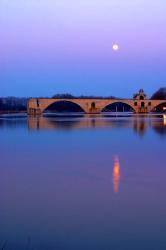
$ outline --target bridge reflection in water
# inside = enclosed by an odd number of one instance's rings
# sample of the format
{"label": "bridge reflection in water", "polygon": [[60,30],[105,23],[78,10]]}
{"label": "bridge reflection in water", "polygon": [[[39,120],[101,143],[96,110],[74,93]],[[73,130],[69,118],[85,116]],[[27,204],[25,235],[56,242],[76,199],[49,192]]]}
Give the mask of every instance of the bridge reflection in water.
{"label": "bridge reflection in water", "polygon": [[112,176],[113,185],[114,193],[118,193],[119,192],[120,176],[120,164],[118,156],[115,156],[114,158],[114,162]]}
{"label": "bridge reflection in water", "polygon": [[41,116],[37,117],[30,116],[26,119],[28,119],[28,128],[31,130],[46,130],[44,129],[61,130],[79,129],[88,128],[131,128],[135,132],[141,136],[145,134],[148,129],[152,129],[156,132],[160,134],[166,134],[166,120],[163,119],[162,115],[133,115],[129,114],[128,116],[120,116],[96,115],[79,115],[74,115],[48,116],[45,117]]}

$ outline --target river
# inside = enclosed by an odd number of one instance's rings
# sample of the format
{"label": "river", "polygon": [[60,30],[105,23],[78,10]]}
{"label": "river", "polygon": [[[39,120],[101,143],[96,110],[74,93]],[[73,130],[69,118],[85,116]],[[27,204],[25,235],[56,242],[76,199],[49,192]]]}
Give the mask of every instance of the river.
{"label": "river", "polygon": [[99,115],[65,114],[58,115],[48,114],[43,117],[28,117],[24,114],[0,115],[0,155],[0,249],[11,250],[127,250],[166,250],[166,244],[166,120],[160,115],[106,114]]}

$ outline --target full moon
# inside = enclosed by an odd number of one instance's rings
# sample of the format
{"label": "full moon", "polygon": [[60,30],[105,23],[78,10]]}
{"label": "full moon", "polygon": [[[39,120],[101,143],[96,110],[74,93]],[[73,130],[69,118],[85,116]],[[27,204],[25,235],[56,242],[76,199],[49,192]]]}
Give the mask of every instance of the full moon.
{"label": "full moon", "polygon": [[118,44],[113,44],[112,49],[115,51],[117,51],[119,48]]}

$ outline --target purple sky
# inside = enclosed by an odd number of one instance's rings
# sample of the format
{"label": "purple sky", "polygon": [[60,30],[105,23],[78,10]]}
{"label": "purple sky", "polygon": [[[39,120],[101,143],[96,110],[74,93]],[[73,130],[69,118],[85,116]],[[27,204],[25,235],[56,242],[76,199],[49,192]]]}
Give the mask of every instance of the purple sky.
{"label": "purple sky", "polygon": [[[0,96],[7,96],[11,95],[20,96],[51,96],[56,93],[62,93],[67,92],[75,94],[113,95],[123,97],[129,97],[140,88],[144,88],[149,96],[160,87],[166,86],[166,17],[165,13],[166,9],[166,0],[160,0],[157,1],[145,0],[58,0],[0,0],[0,79],[1,89]],[[118,43],[120,49],[116,52],[112,50],[113,43]]]}

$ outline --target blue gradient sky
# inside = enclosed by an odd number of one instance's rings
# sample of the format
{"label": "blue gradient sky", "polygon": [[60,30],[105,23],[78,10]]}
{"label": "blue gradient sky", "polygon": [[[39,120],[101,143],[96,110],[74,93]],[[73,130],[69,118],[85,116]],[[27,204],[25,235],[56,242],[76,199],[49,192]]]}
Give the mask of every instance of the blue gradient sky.
{"label": "blue gradient sky", "polygon": [[[113,95],[124,97],[129,97],[140,88],[144,88],[149,96],[158,88],[166,85],[166,30],[165,26],[166,22],[166,0],[160,0],[156,1],[148,0],[58,0],[0,0],[0,79],[1,89],[0,96],[7,96],[11,95],[20,96],[50,96],[56,93],[60,93],[69,92],[75,94]],[[111,45],[116,42],[120,47],[119,51],[114,52]]]}

